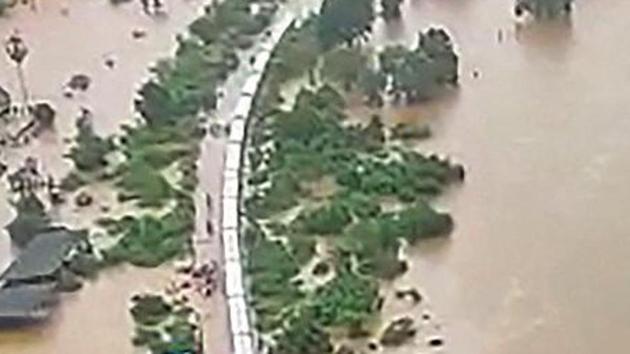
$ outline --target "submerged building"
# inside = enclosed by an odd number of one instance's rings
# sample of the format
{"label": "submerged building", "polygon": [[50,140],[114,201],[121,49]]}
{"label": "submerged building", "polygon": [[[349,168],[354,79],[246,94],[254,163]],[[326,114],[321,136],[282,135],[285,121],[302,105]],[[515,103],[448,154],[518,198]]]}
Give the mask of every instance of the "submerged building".
{"label": "submerged building", "polygon": [[64,229],[54,229],[36,236],[20,253],[15,261],[0,276],[0,327],[12,326],[30,323],[46,319],[51,312],[58,299],[58,292],[65,270],[65,265],[79,249],[85,244],[85,240],[80,233]]}

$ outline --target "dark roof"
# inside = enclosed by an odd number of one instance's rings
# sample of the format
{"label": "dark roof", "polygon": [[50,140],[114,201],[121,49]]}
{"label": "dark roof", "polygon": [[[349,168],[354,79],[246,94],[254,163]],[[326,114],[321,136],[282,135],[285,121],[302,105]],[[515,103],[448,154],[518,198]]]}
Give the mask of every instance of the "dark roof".
{"label": "dark roof", "polygon": [[0,318],[5,317],[10,317],[14,318],[23,317],[44,317],[49,313],[51,304],[52,305],[56,298],[53,285],[24,285],[20,286],[13,286],[0,289]]}
{"label": "dark roof", "polygon": [[19,254],[17,258],[0,277],[0,283],[3,281],[18,281],[36,277],[49,275],[58,269],[61,265],[64,259],[76,244],[80,243],[81,237],[75,232],[62,229],[44,233],[36,236],[34,240],[27,244],[24,250]]}

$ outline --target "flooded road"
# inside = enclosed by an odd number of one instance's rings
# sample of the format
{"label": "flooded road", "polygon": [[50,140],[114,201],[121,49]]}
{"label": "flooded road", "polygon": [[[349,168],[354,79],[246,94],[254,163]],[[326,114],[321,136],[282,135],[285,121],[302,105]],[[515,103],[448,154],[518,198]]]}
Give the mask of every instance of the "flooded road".
{"label": "flooded road", "polygon": [[[167,16],[155,18],[144,15],[139,2],[130,2],[114,8],[107,0],[49,0],[38,2],[38,12],[33,12],[26,6],[19,6],[0,19],[0,35],[3,40],[17,28],[31,50],[24,67],[32,99],[50,101],[57,110],[55,131],[46,133],[27,147],[1,151],[0,159],[13,167],[21,163],[26,156],[38,156],[44,172],[60,178],[71,166],[62,156],[69,146],[63,140],[75,135],[75,122],[81,106],[89,107],[93,113],[95,130],[104,135],[116,133],[121,123],[132,121],[133,116],[132,103],[135,91],[147,75],[149,66],[157,60],[169,56],[174,48],[176,34],[182,32],[200,13],[202,0],[171,0],[166,2]],[[135,291],[163,289],[173,271],[167,268],[153,270],[123,268],[105,272],[94,282],[88,282],[83,290],[65,297],[48,325],[21,333],[0,332],[0,353],[14,354],[91,353],[134,353],[131,343],[132,326],[128,311],[128,300]],[[89,90],[71,99],[64,97],[62,87],[73,74],[85,74],[93,78]],[[19,98],[17,78],[13,66],[2,54],[0,65],[0,84]],[[3,228],[0,232],[0,271],[8,265],[12,257],[8,235]],[[0,187],[0,224],[4,225],[12,219],[13,211],[8,203],[5,189]],[[92,220],[99,208],[93,208],[88,218],[83,215],[71,215],[63,220],[82,223],[86,220]],[[146,34],[141,38],[133,38],[132,32],[140,30]],[[114,68],[108,68],[104,62],[109,58],[115,61]]]}
{"label": "flooded road", "polygon": [[[511,0],[430,0],[405,2],[404,24],[383,30],[375,39],[397,38],[411,45],[417,31],[434,23],[446,26],[455,38],[462,60],[461,90],[456,95],[417,110],[418,118],[431,118],[435,137],[421,144],[420,148],[450,155],[469,166],[467,184],[444,199],[442,204],[451,211],[458,225],[451,241],[423,244],[412,251],[413,268],[401,281],[423,287],[443,327],[447,353],[466,354],[627,354],[630,335],[630,220],[625,213],[630,207],[630,152],[629,85],[630,76],[629,2],[620,0],[579,0],[571,21],[516,30],[511,14]],[[418,349],[402,348],[391,353],[418,353]],[[473,69],[481,72],[478,79],[471,78]],[[498,41],[498,28],[504,32],[502,43]]]}

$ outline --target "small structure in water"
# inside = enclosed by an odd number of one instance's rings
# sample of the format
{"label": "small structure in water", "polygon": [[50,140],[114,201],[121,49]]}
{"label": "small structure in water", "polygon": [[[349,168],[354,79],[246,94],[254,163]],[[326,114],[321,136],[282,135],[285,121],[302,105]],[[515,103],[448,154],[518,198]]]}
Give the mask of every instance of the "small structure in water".
{"label": "small structure in water", "polygon": [[69,261],[78,248],[86,241],[81,237],[80,233],[63,228],[58,228],[47,231],[36,236],[22,251],[17,258],[0,277],[0,293],[3,289],[11,287],[28,284],[38,284],[51,283],[55,286],[59,279],[59,274],[65,262]]}
{"label": "small structure in water", "polygon": [[69,271],[65,269],[67,264],[83,245],[87,243],[80,233],[63,228],[50,230],[35,237],[22,251],[17,258],[0,277],[0,328],[32,324],[47,319],[58,299],[57,291],[70,288],[67,284]]}
{"label": "small structure in water", "polygon": [[49,285],[23,285],[0,290],[0,328],[12,328],[31,324],[46,319],[50,314],[55,303],[58,303],[58,297],[54,291],[53,287]]}

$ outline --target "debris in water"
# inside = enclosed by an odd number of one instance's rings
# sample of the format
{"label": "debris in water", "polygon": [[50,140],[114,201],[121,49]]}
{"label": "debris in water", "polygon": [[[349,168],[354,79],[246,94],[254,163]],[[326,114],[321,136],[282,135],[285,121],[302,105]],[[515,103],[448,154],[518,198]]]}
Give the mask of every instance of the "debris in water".
{"label": "debris in water", "polygon": [[433,348],[438,348],[444,346],[444,341],[443,339],[438,337],[433,337],[435,338],[430,338],[428,341],[428,345]]}
{"label": "debris in water", "polygon": [[412,302],[416,305],[420,303],[421,302],[423,298],[419,291],[418,290],[414,288],[409,288],[411,289],[400,290],[396,290],[395,293],[396,298],[401,299],[410,298]]}
{"label": "debris in water", "polygon": [[67,84],[67,87],[73,90],[80,91],[86,91],[89,87],[91,85],[91,81],[92,81],[90,77],[84,74],[76,74],[71,77],[71,78]]}
{"label": "debris in water", "polygon": [[381,337],[380,342],[383,346],[399,346],[403,344],[416,335],[417,331],[414,327],[414,320],[410,317],[402,317],[391,322],[387,327]]}
{"label": "debris in water", "polygon": [[104,62],[105,66],[109,68],[109,69],[113,69],[115,67],[116,63],[114,58],[110,57],[107,57]]}
{"label": "debris in water", "polygon": [[79,207],[86,207],[92,204],[93,202],[93,197],[87,193],[85,192],[80,192],[75,199],[75,204]]}
{"label": "debris in water", "polygon": [[139,29],[133,29],[131,33],[133,39],[141,39],[145,37],[146,37],[147,34],[145,30]]}

